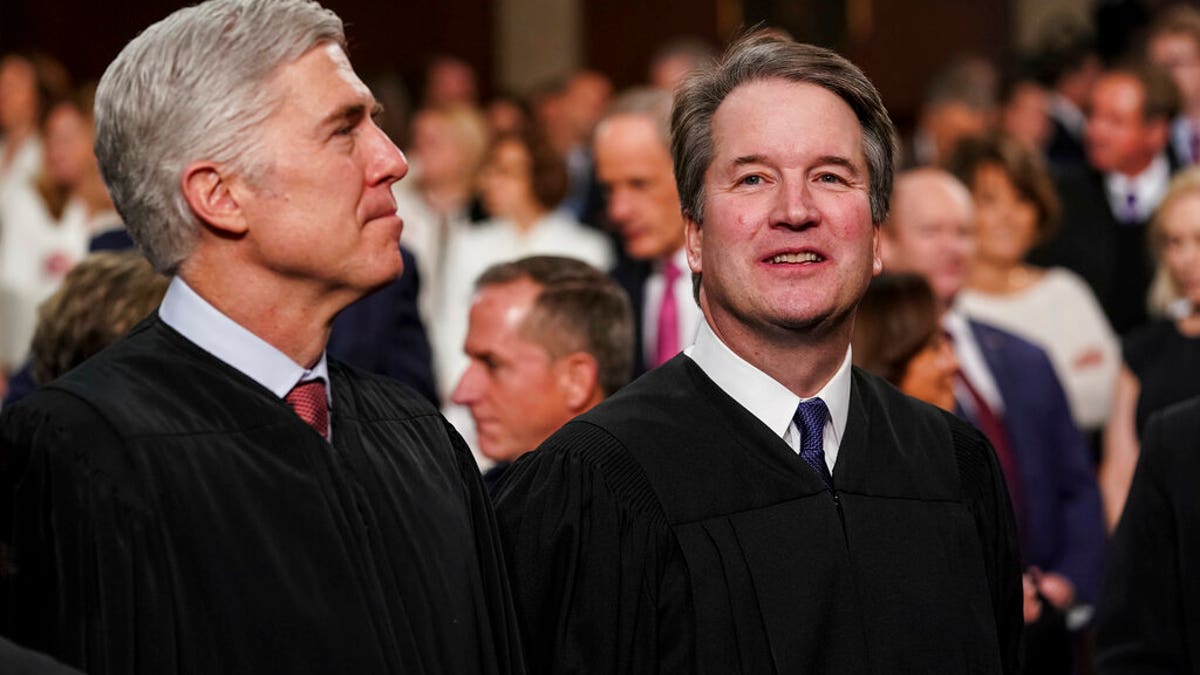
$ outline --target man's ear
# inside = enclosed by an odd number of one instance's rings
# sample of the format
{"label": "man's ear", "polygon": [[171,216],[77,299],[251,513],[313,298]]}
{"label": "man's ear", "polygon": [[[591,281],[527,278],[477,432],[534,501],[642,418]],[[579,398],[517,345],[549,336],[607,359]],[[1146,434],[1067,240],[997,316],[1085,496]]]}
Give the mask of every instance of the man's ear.
{"label": "man's ear", "polygon": [[693,218],[689,212],[684,211],[683,216],[685,228],[685,246],[689,268],[694,275],[702,272],[702,245],[703,231],[700,224]]}
{"label": "man's ear", "polygon": [[575,414],[582,413],[593,404],[598,388],[598,364],[593,356],[585,352],[574,352],[558,359],[555,367],[558,371],[559,385],[567,407]]}
{"label": "man's ear", "polygon": [[220,165],[210,162],[194,162],[185,168],[182,178],[182,191],[191,209],[204,224],[220,233],[228,235],[243,235],[247,229],[247,221],[233,189],[231,177]]}
{"label": "man's ear", "polygon": [[872,248],[873,262],[872,268],[873,272],[873,276],[877,276],[882,273],[883,269],[882,242],[883,235],[881,227],[876,224],[873,228]]}

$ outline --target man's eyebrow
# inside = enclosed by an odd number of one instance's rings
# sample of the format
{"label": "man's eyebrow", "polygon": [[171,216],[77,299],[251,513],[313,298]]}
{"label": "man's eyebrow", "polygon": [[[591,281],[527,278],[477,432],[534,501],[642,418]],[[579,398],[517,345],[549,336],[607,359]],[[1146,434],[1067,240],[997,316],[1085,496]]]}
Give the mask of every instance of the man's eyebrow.
{"label": "man's eyebrow", "polygon": [[733,166],[742,166],[750,164],[762,163],[764,160],[761,155],[746,155],[735,158],[733,161]]}
{"label": "man's eyebrow", "polygon": [[855,174],[857,174],[859,170],[858,166],[850,159],[839,155],[829,155],[819,158],[817,164],[820,165],[830,164],[843,167],[849,170]]}
{"label": "man's eyebrow", "polygon": [[[328,115],[321,122],[321,127],[330,126],[343,123],[354,123],[361,119],[368,114],[368,104],[363,102],[355,102],[344,105]],[[370,105],[369,113],[373,116],[382,112],[382,105],[373,101]]]}

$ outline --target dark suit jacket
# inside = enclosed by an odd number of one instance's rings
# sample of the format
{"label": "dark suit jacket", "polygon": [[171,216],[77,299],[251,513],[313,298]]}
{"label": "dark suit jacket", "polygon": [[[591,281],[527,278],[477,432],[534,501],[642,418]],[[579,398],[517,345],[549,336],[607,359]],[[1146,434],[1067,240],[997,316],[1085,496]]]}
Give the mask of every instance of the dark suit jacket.
{"label": "dark suit jacket", "polygon": [[1044,266],[1062,266],[1074,271],[1084,278],[1092,289],[1117,333],[1123,335],[1147,321],[1146,297],[1154,267],[1145,234],[1145,223],[1120,224],[1111,211],[1102,174],[1085,165],[1062,169],[1056,178],[1062,213],[1060,228],[1030,254],[1030,262]]}
{"label": "dark suit jacket", "polygon": [[1200,673],[1200,581],[1195,573],[1200,545],[1200,500],[1195,489],[1200,480],[1200,398],[1194,398],[1171,407],[1152,417],[1147,427],[1140,456],[1126,505],[1112,542],[1111,556],[1097,618],[1096,673]]}
{"label": "dark suit jacket", "polygon": [[652,272],[652,265],[648,262],[623,257],[609,274],[628,293],[631,303],[634,322],[634,342],[633,379],[648,371],[644,351],[644,325],[645,289],[646,283]]}
{"label": "dark suit jacket", "polygon": [[430,344],[418,313],[417,300],[419,281],[415,260],[411,253],[402,247],[404,270],[401,276],[387,286],[347,307],[335,319],[327,350],[331,356],[367,371],[391,377],[412,387],[430,401],[437,403]]}
{"label": "dark suit jacket", "polygon": [[983,323],[970,321],[971,328],[1005,404],[1004,426],[1020,467],[1026,506],[1027,522],[1024,563],[1063,574],[1074,583],[1081,601],[1094,602],[1098,595],[1105,544],[1100,496],[1092,473],[1088,446],[1071,418],[1068,403],[1049,359],[1040,348],[1010,333]]}

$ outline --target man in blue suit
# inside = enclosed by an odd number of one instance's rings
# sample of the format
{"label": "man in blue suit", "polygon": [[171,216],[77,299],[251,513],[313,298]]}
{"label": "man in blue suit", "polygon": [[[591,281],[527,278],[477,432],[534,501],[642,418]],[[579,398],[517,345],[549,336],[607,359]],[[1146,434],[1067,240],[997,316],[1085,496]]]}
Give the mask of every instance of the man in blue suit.
{"label": "man in blue suit", "polygon": [[1095,603],[1101,578],[1104,544],[1101,505],[1085,441],[1072,420],[1065,395],[1044,350],[1006,331],[973,320],[953,308],[955,296],[966,283],[973,246],[972,203],[968,190],[950,174],[938,169],[921,169],[901,174],[896,181],[892,212],[882,229],[882,250],[885,270],[914,272],[925,276],[943,308],[943,327],[953,341],[962,368],[956,389],[959,414],[975,424],[993,442],[1005,473],[1017,518],[1024,562],[1041,597],[1062,612]]}

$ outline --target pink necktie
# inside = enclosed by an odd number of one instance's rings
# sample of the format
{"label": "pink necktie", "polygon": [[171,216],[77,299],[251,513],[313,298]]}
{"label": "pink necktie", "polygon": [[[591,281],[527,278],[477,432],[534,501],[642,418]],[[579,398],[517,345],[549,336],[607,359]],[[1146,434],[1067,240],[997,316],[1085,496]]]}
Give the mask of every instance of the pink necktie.
{"label": "pink necktie", "polygon": [[672,259],[666,259],[663,264],[664,290],[657,318],[657,334],[655,366],[660,365],[675,356],[680,351],[678,309],[673,287],[681,272]]}
{"label": "pink necktie", "polygon": [[320,435],[328,440],[328,412],[325,383],[320,379],[298,383],[287,395],[285,399],[299,417],[316,431]]}

